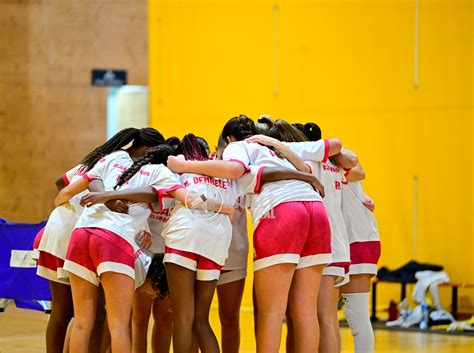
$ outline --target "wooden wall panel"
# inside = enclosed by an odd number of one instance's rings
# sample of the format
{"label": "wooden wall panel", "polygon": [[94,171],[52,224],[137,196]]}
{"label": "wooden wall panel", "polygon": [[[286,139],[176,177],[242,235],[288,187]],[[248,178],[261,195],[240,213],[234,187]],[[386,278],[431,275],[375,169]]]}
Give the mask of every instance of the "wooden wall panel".
{"label": "wooden wall panel", "polygon": [[54,181],[57,176],[77,164],[86,153],[104,141],[106,132],[106,89],[90,86],[90,72],[92,68],[103,68],[107,67],[128,69],[129,84],[147,85],[147,0],[127,0],[113,1],[99,0],[68,1],[54,0],[16,1],[0,0],[0,88],[0,217],[12,221],[36,222],[47,217],[52,209],[55,192]]}

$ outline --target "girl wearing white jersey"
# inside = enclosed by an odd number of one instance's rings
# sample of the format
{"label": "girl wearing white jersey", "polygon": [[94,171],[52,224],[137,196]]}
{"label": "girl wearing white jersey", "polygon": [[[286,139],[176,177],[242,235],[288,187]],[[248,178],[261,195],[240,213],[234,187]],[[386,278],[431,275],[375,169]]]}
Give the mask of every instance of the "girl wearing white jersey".
{"label": "girl wearing white jersey", "polygon": [[[191,344],[193,321],[196,328],[196,334],[204,351],[213,343],[206,335],[207,328],[202,323],[207,320],[210,303],[206,302],[207,297],[203,298],[199,294],[208,295],[207,289],[206,282],[214,282],[214,287],[219,274],[218,262],[224,263],[227,243],[222,250],[222,240],[226,243],[225,227],[230,228],[230,223],[225,215],[214,213],[207,213],[203,210],[198,210],[192,214],[195,218],[191,218],[185,205],[194,205],[195,201],[192,196],[197,190],[200,194],[205,194],[201,187],[191,188],[193,183],[226,189],[226,181],[199,176],[188,176],[181,181],[188,190],[181,189],[177,191],[184,193],[182,204],[178,204],[174,209],[172,218],[166,223],[163,233],[166,240],[166,252],[165,259],[173,304],[173,333],[174,351],[179,352],[182,346],[187,345],[187,352]],[[83,198],[83,203],[95,203],[114,198],[122,198],[141,202],[146,195],[138,189],[130,189],[123,192],[107,192],[102,195],[93,194]],[[196,284],[196,294],[198,301],[194,318],[194,284],[197,272],[197,278],[204,280]],[[207,234],[213,232],[217,234],[213,242],[204,244],[203,241]],[[230,206],[221,210],[221,205],[217,205],[216,211],[232,213],[234,209]],[[191,292],[185,289],[176,290],[176,286],[185,286],[187,285],[193,288]],[[175,273],[181,271],[185,272],[185,277]],[[203,253],[216,261],[203,257]],[[223,216],[227,222],[221,225]],[[206,248],[210,248],[210,255],[206,253]],[[156,200],[147,198],[147,202]],[[163,196],[158,201],[163,202]],[[131,166],[130,170],[137,169]],[[187,309],[192,308],[192,313]],[[225,191],[221,194],[225,197]],[[192,237],[199,234],[199,237]],[[207,316],[205,312],[207,306]],[[210,297],[212,301],[212,292]]]}
{"label": "girl wearing white jersey", "polygon": [[[89,340],[90,330],[94,315],[94,308],[97,298],[99,278],[104,290],[113,352],[131,352],[129,332],[129,323],[135,278],[133,249],[135,234],[142,229],[149,215],[149,208],[144,204],[137,203],[130,206],[128,214],[112,212],[104,205],[94,205],[85,209],[77,223],[68,248],[64,267],[69,273],[72,288],[75,318],[71,339],[71,346],[75,352],[86,352]],[[160,145],[149,150],[145,156],[134,163],[127,151],[117,151],[101,159],[92,169],[87,172],[82,180],[68,186],[61,191],[55,201],[57,205],[64,203],[76,194],[85,189],[91,180],[99,179],[103,181],[105,190],[112,190],[116,188],[126,189],[147,186],[153,186],[161,192],[169,192],[175,195],[181,186],[172,173],[163,164],[149,165],[147,163],[164,163],[168,155],[174,151],[168,145]]]}
{"label": "girl wearing white jersey", "polygon": [[[239,195],[235,203],[235,212],[234,219],[232,223],[232,237],[229,249],[229,255],[226,260],[217,283],[217,292],[219,315],[221,326],[221,337],[222,353],[238,353],[240,350],[240,310],[245,284],[245,280],[247,273],[247,265],[249,245],[247,232],[246,195]],[[216,152],[216,159],[221,160],[225,145],[220,136]],[[230,184],[235,190],[237,196],[237,186],[236,181],[231,180]]]}
{"label": "girl wearing white jersey", "polygon": [[[221,272],[217,285],[217,292],[222,335],[221,340],[223,353],[238,353],[240,348],[240,309],[245,283],[245,279],[247,272],[248,242],[246,208],[250,195],[239,195],[235,204],[235,211],[234,220],[232,223],[232,240],[229,249],[229,255]],[[318,187],[316,178],[309,178],[293,170],[282,168],[267,168],[261,171],[257,167],[257,175],[260,180],[260,185],[262,185],[268,182],[292,179],[298,179],[308,181]],[[226,145],[220,136],[218,143],[216,159],[220,161]],[[235,189],[235,194],[238,195],[240,179],[235,180],[230,180],[231,187]]]}
{"label": "girl wearing white jersey", "polygon": [[[296,180],[271,183],[263,187],[261,193],[252,197],[251,210],[255,228],[254,237],[254,252],[255,288],[259,317],[257,325],[257,350],[267,352],[278,352],[281,333],[281,325],[288,301],[294,318],[297,337],[296,348],[297,352],[317,352],[319,337],[315,335],[318,331],[316,303],[323,264],[331,262],[329,222],[319,195],[307,184]],[[242,115],[232,119],[225,125],[222,135],[228,144],[224,152],[223,161],[186,161],[170,157],[168,161],[170,168],[178,172],[194,172],[232,179],[240,178],[251,165],[269,166],[294,168],[289,162],[278,157],[272,150],[260,145],[242,141],[256,132],[254,122],[247,117]],[[322,143],[320,155],[337,153],[340,146],[325,145]]]}
{"label": "girl wearing white jersey", "polygon": [[[162,295],[155,298],[150,297],[149,294],[141,291],[136,291],[134,295],[132,309],[132,351],[136,353],[147,351],[147,335],[150,316],[153,315],[153,325],[151,343],[152,353],[166,353],[170,350],[172,327],[172,317],[170,297]],[[157,254],[161,254],[162,259],[165,248],[164,239],[161,235],[165,224],[168,220],[172,210],[177,200],[165,193],[162,198],[161,202],[154,202],[149,205],[151,211],[148,221],[149,232],[142,233],[143,238],[137,239],[137,243],[141,243],[141,249],[147,256],[159,256]]]}
{"label": "girl wearing white jersey", "polygon": [[[66,333],[67,327],[73,315],[73,309],[72,296],[67,275],[63,268],[65,257],[71,234],[83,208],[79,203],[80,194],[54,209],[50,216],[39,244],[38,275],[47,278],[50,282],[52,298],[52,310],[46,332],[46,352],[51,353],[62,352]],[[138,129],[128,128],[122,130],[102,145],[96,148],[83,159],[80,164],[66,173],[56,181],[58,191],[71,183],[81,179],[83,174],[94,166],[102,157],[131,143],[131,147],[127,149],[128,153],[135,158],[143,156],[147,148],[164,142],[164,138],[159,132],[151,128]],[[105,317],[104,305],[99,305],[96,317],[96,327],[91,338],[91,351],[97,351],[102,331],[101,327]],[[124,202],[114,201],[106,205],[117,212],[126,212],[128,207]],[[94,182],[94,190],[103,190],[102,182]]]}
{"label": "girl wearing white jersey", "polygon": [[343,184],[342,191],[342,209],[346,227],[349,236],[351,257],[350,273],[351,281],[341,289],[345,300],[345,315],[353,333],[355,353],[374,353],[374,337],[369,315],[369,310],[368,306],[371,277],[377,273],[377,264],[381,253],[380,238],[377,223],[373,213],[374,205],[371,199],[366,196],[363,190],[361,180],[365,178],[365,173],[359,164],[356,168],[351,169],[346,172],[346,180]]}
{"label": "girl wearing white jersey", "polygon": [[[306,168],[312,172],[321,182],[324,186],[325,194],[323,201],[329,217],[331,228],[331,250],[334,261],[323,269],[323,276],[318,301],[318,316],[320,324],[321,336],[319,352],[335,352],[339,350],[339,325],[337,317],[337,307],[339,296],[339,287],[349,281],[349,265],[350,261],[349,242],[343,219],[341,207],[341,196],[342,176],[340,166],[351,167],[357,165],[357,158],[347,150],[343,150],[337,155],[321,160],[318,151],[319,142],[309,142],[306,136],[285,121],[279,119],[273,128],[267,133],[271,136],[255,136],[249,139],[275,148],[285,154],[288,147],[308,164]],[[294,352],[293,342],[291,314],[289,312],[288,323],[287,352]]]}
{"label": "girl wearing white jersey", "polygon": [[[170,289],[173,311],[173,350],[177,353],[189,353],[192,346],[193,330],[201,350],[205,352],[219,352],[217,340],[208,320],[210,307],[220,272],[226,260],[231,239],[232,227],[229,218],[225,215],[200,209],[188,210],[182,205],[177,205],[173,210],[170,220],[166,223],[163,233],[165,240],[165,260]],[[196,174],[184,173],[180,178],[182,185],[190,192],[197,193],[207,200],[213,200],[233,214],[233,205],[235,196],[228,180],[213,178]],[[185,158],[191,160],[207,160],[207,152],[194,135],[190,134],[184,137],[178,148]]]}

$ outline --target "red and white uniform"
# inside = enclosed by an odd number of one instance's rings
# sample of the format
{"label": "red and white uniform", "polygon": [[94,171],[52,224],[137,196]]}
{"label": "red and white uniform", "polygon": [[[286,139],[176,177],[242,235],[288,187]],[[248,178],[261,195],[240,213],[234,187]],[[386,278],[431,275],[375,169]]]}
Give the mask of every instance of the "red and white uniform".
{"label": "red and white uniform", "polygon": [[[119,213],[110,211],[104,204],[98,204],[85,208],[75,227],[68,250],[64,267],[67,271],[75,274],[98,286],[100,274],[110,271],[122,273],[135,278],[133,247],[135,243],[135,235],[146,227],[146,223],[150,212],[148,205],[140,203],[134,203],[130,205],[128,214]],[[145,165],[127,182],[118,189],[133,189],[148,186],[154,187],[159,196],[182,187],[172,172],[163,165]],[[88,180],[101,179],[106,191],[113,190],[119,177],[134,163],[126,151],[116,151],[100,160],[95,166],[83,176]]]}
{"label": "red and white uniform", "polygon": [[325,190],[325,196],[323,200],[329,219],[331,228],[331,244],[332,262],[325,267],[323,271],[323,275],[336,276],[336,288],[349,282],[349,275],[350,253],[348,234],[345,228],[344,219],[342,213],[342,184],[343,178],[340,168],[336,166],[329,160],[325,162],[315,162],[311,160],[306,161],[310,166],[312,172],[324,186]]}
{"label": "red and white uniform", "polygon": [[[76,195],[67,202],[57,207],[52,211],[45,227],[44,232],[38,247],[39,252],[37,274],[49,280],[65,284],[69,284],[69,279],[67,273],[63,268],[67,250],[72,232],[82,212],[83,208],[79,203],[82,196],[88,192],[84,191]],[[82,165],[78,165],[64,174],[63,179],[66,185],[73,183],[81,179],[85,172],[81,169]]]}
{"label": "red and white uniform", "polygon": [[[321,198],[308,183],[297,180],[272,182],[266,184],[251,197],[250,209],[255,230],[254,235],[254,271],[281,263],[295,263],[300,268],[331,262],[330,247],[330,228]],[[223,152],[223,159],[240,163],[247,169],[251,166],[261,166],[295,168],[285,159],[281,159],[271,150],[265,146],[244,141],[230,143]],[[319,149],[322,159],[327,153],[329,147],[322,143]],[[300,230],[295,235],[295,229]]]}
{"label": "red and white uniform", "polygon": [[380,237],[376,220],[372,212],[365,207],[362,202],[366,200],[362,186],[362,182],[354,182],[344,183],[342,190],[342,210],[350,244],[351,261],[350,268],[350,274],[377,274],[377,264],[380,257],[381,251]]}
{"label": "red and white uniform", "polygon": [[[166,222],[169,220],[173,208],[176,204],[177,200],[169,195],[165,194],[161,197],[159,202],[155,202],[149,205],[150,210],[151,212],[148,219],[148,229],[151,233],[152,243],[149,249],[143,249],[141,250],[149,256],[153,256],[155,254],[161,254],[165,252],[165,241],[162,235]],[[136,239],[136,240],[138,244],[138,239]],[[139,234],[138,232],[137,238]]]}
{"label": "red and white uniform", "polygon": [[[232,227],[229,217],[226,215],[196,208],[191,209],[181,204],[177,204],[174,208],[170,219],[165,225],[163,233],[166,247],[164,261],[177,264],[197,272],[196,276],[197,280],[217,280],[228,256],[228,252],[232,237]],[[188,192],[204,196],[206,200],[210,200],[221,204],[234,205],[237,196],[236,191],[228,180],[188,173],[183,173],[181,177],[181,182]],[[250,173],[238,186],[244,188],[239,194],[245,194],[249,190],[253,190],[257,182],[257,178]]]}
{"label": "red and white uniform", "polygon": [[[228,256],[222,269],[217,285],[225,284],[237,281],[245,278],[247,274],[248,253],[249,247],[247,227],[246,202],[248,195],[242,195],[237,197],[235,205],[235,212],[234,219],[232,223],[232,238],[228,253]],[[235,184],[238,180],[232,180],[230,184],[237,188]]]}
{"label": "red and white uniform", "polygon": [[149,256],[144,252],[136,245],[134,248],[135,266],[134,264],[135,274],[135,290],[139,288],[145,281],[147,277],[148,270],[150,266],[153,258]]}

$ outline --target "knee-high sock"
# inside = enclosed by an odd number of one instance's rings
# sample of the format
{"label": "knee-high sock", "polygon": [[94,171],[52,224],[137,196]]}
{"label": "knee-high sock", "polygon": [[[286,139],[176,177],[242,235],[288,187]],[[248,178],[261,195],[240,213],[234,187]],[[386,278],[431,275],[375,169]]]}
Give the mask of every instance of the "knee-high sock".
{"label": "knee-high sock", "polygon": [[345,301],[345,313],[346,319],[351,329],[354,340],[355,353],[374,353],[374,335],[369,315],[368,300],[369,302],[369,293],[351,293],[349,294],[343,294]]}

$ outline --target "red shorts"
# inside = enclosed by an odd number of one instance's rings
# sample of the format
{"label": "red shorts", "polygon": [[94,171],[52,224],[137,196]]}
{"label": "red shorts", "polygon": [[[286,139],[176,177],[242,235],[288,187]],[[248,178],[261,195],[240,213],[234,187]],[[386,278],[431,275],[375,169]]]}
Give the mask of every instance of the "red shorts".
{"label": "red shorts", "polygon": [[349,281],[349,274],[350,262],[335,262],[337,263],[332,263],[326,266],[323,270],[323,275],[329,276],[333,276],[337,277],[335,283],[335,287],[339,287],[348,283]]}
{"label": "red shorts", "polygon": [[53,255],[47,252],[38,250],[45,228],[42,228],[37,234],[34,240],[33,247],[33,257],[37,262],[37,275],[38,275],[51,281],[68,284],[67,279],[59,279],[58,270],[63,268],[64,264],[64,260]]}
{"label": "red shorts", "polygon": [[97,228],[78,228],[73,231],[71,237],[66,256],[66,260],[64,265],[64,269],[98,286],[99,284],[99,278],[102,273],[109,272],[121,273],[135,279],[134,261],[134,252],[132,246],[124,239],[118,235],[108,230]]}
{"label": "red shorts", "polygon": [[360,274],[370,274],[377,275],[377,266],[381,253],[381,245],[380,241],[369,241],[367,242],[355,242],[350,244],[350,248],[351,262],[349,271],[351,275]]}
{"label": "red shorts", "polygon": [[164,263],[172,263],[186,268],[196,272],[196,279],[202,281],[210,281],[219,279],[221,267],[224,267],[216,263],[209,259],[194,253],[165,247]]}
{"label": "red shorts", "polygon": [[278,264],[285,263],[297,263],[297,269],[323,264],[331,262],[331,235],[330,226],[326,211],[322,202],[315,201],[307,202],[288,202],[280,204],[273,209],[272,217],[263,218],[259,223],[254,233],[254,271]]}
{"label": "red shorts", "polygon": [[34,250],[38,249],[44,232],[45,228],[44,226],[37,234],[35,237],[33,244],[33,250]]}

